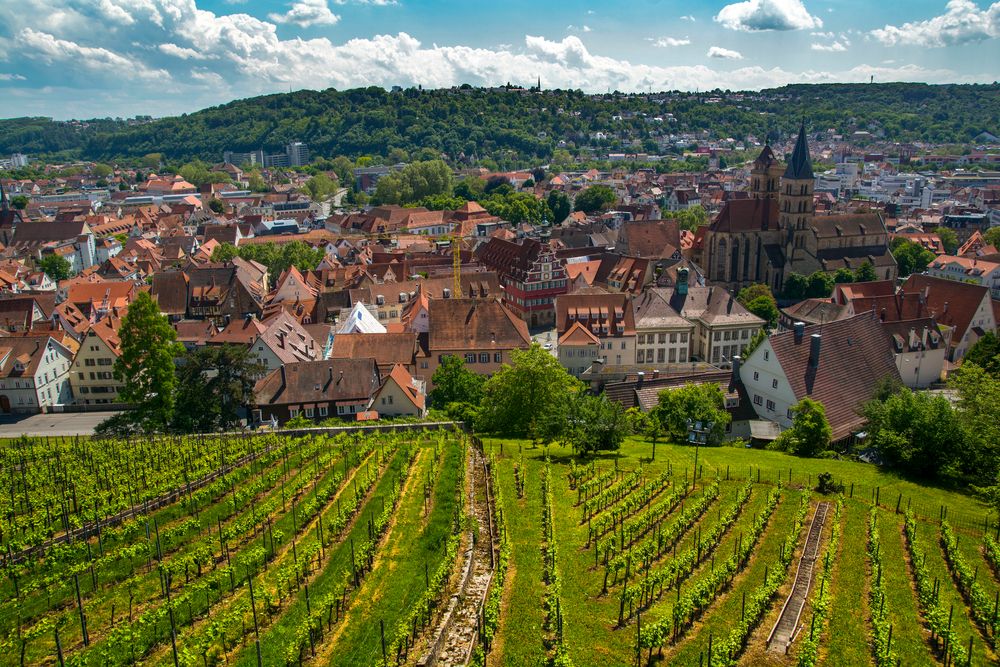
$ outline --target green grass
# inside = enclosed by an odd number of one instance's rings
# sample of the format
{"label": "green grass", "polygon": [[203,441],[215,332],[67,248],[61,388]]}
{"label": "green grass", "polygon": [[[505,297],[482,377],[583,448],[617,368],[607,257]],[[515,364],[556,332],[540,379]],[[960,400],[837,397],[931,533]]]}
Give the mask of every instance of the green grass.
{"label": "green grass", "polygon": [[867,625],[868,611],[866,548],[866,525],[869,508],[859,502],[847,501],[844,506],[841,548],[833,576],[834,599],[831,608],[828,641],[821,648],[821,664],[833,667],[841,665],[872,665],[870,645],[870,630]]}
{"label": "green grass", "polygon": [[456,486],[463,474],[460,445],[452,443],[445,447],[443,461],[434,484],[433,507],[425,525],[420,529],[423,519],[423,484],[434,454],[430,451],[424,451],[424,458],[412,473],[412,482],[397,508],[395,518],[375,567],[366,577],[360,589],[352,595],[354,602],[345,620],[342,631],[329,652],[323,652],[321,663],[336,665],[374,665],[381,657],[380,622],[384,622],[387,646],[391,641],[398,623],[425,589],[425,564],[429,572],[434,572],[443,558],[446,541],[453,531],[455,510],[457,505]]}
{"label": "green grass", "polygon": [[890,512],[882,512],[879,516],[879,524],[883,554],[883,573],[889,621],[893,628],[893,650],[903,664],[916,666],[935,664],[927,643],[927,635],[920,621],[916,595],[905,560],[905,549],[902,531],[902,515],[896,515]]}

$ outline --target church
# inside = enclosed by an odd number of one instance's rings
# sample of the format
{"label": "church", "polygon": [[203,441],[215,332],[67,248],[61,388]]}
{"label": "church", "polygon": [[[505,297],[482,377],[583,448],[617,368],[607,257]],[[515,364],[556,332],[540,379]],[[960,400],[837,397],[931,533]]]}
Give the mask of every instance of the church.
{"label": "church", "polygon": [[729,200],[704,232],[701,259],[702,268],[708,280],[734,290],[756,283],[765,283],[778,294],[792,273],[807,276],[817,271],[833,273],[842,268],[855,270],[867,261],[873,266],[878,279],[895,280],[897,273],[896,263],[889,249],[889,236],[881,214],[872,212],[823,215],[815,215],[813,193],[815,182],[804,124],[800,129],[790,161],[783,167],[767,144],[752,166],[749,198]]}

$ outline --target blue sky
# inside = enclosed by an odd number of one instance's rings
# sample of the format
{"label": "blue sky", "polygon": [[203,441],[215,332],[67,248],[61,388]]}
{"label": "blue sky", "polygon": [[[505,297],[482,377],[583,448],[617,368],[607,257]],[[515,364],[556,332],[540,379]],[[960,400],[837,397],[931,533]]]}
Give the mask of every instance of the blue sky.
{"label": "blue sky", "polygon": [[671,0],[632,0],[627,2],[424,0],[21,0],[0,3],[0,86],[6,102],[0,116],[44,115],[59,118],[176,114],[257,94],[306,88],[409,85],[423,86],[531,84],[540,76],[544,87],[580,88],[589,92],[713,88],[752,89],[799,82],[864,81],[991,82],[1000,79],[1000,3],[980,0],[756,0],[696,2]]}

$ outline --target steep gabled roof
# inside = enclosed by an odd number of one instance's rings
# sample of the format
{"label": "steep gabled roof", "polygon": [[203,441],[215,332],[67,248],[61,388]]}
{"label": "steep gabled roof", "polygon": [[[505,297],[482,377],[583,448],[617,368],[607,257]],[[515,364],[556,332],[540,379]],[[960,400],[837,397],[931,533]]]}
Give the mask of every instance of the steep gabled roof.
{"label": "steep gabled roof", "polygon": [[530,347],[531,341],[526,322],[518,318],[496,299],[452,299],[434,299],[430,300],[428,346],[430,351],[445,350],[498,350]]}
{"label": "steep gabled roof", "polygon": [[814,178],[810,157],[804,122],[801,124],[795,147],[792,154],[783,177],[787,179],[801,180],[812,179]]}
{"label": "steep gabled roof", "polygon": [[[771,335],[769,342],[796,398],[809,397],[822,403],[833,431],[832,440],[837,440],[847,436],[863,425],[865,419],[859,413],[860,406],[872,398],[876,389],[885,378],[902,381],[880,320],[874,313],[866,312],[850,318],[824,324],[806,327],[804,334],[797,343],[794,330]],[[812,343],[810,337],[815,334],[820,334],[820,349],[818,363],[810,362]]]}

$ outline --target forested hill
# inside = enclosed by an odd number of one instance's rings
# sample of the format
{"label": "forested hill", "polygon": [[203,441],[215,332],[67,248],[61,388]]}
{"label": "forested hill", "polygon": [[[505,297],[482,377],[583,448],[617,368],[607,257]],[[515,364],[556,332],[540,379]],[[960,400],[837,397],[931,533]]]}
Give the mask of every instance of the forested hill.
{"label": "forested hill", "polygon": [[[520,90],[463,88],[390,92],[380,88],[292,92],[246,99],[188,114],[141,123],[108,119],[62,122],[44,118],[0,119],[0,155],[14,152],[105,160],[163,152],[165,159],[220,161],[223,151],[277,150],[290,141],[305,141],[314,156],[388,155],[394,147],[416,155],[422,148],[445,153],[452,159],[491,156],[509,163],[549,158],[561,139],[571,148],[585,144],[612,150],[638,139],[642,150],[657,152],[655,139],[663,133],[708,130],[714,136],[741,138],[751,134],[761,137],[769,131],[787,135],[804,118],[811,129],[883,132],[887,140],[965,144],[984,131],[1000,135],[1000,85],[940,85],[892,83],[796,85],[742,94],[720,92],[637,95],[586,95],[578,91],[545,91],[541,94]],[[594,142],[591,138],[597,131],[609,135],[607,140]],[[673,113],[675,122],[653,120]]]}

